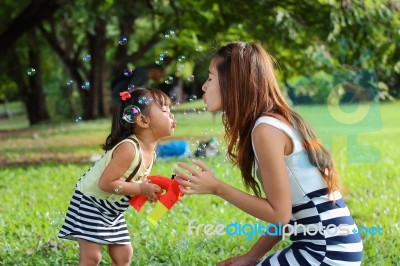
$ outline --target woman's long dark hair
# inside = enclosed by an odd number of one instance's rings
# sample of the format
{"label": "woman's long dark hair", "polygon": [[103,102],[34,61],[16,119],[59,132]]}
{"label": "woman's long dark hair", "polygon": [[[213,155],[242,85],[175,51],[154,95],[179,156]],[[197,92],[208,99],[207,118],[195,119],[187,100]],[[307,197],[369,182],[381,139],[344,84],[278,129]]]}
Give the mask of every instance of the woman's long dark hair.
{"label": "woman's long dark hair", "polygon": [[135,123],[129,123],[122,119],[124,109],[131,105],[138,107],[143,115],[148,115],[150,111],[152,101],[155,101],[160,107],[165,106],[170,106],[171,102],[170,98],[163,92],[157,89],[147,88],[138,88],[134,90],[129,92],[131,96],[130,98],[123,101],[121,98],[117,101],[113,109],[111,132],[106,139],[105,143],[101,145],[102,149],[106,151],[110,150],[117,144],[124,139],[134,134]]}
{"label": "woman's long dark hair", "polygon": [[226,131],[225,135],[228,145],[228,156],[231,161],[240,168],[245,186],[252,189],[256,195],[261,196],[260,186],[253,177],[255,157],[251,141],[251,133],[257,119],[263,115],[280,116],[284,117],[301,137],[311,163],[317,167],[327,183],[328,194],[340,188],[339,179],[331,156],[318,140],[314,132],[301,116],[291,109],[282,94],[275,76],[273,59],[258,43],[232,42],[218,49],[214,56],[217,68],[221,93],[223,110],[223,122]]}

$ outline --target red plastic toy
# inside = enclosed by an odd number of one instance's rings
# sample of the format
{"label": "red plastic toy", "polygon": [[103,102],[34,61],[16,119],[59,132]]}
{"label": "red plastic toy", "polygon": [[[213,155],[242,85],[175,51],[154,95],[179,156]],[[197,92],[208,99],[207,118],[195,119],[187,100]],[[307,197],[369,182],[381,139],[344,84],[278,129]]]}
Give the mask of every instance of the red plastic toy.
{"label": "red plastic toy", "polygon": [[[174,206],[176,202],[185,195],[180,191],[178,182],[172,178],[168,178],[163,176],[158,175],[148,176],[149,182],[159,185],[163,190],[163,192],[158,194],[159,202],[157,202],[156,206],[147,218],[151,223],[156,224],[161,217],[169,210]],[[147,199],[144,195],[137,195],[132,197],[129,201],[130,205],[138,211],[141,211],[142,207],[146,203]]]}

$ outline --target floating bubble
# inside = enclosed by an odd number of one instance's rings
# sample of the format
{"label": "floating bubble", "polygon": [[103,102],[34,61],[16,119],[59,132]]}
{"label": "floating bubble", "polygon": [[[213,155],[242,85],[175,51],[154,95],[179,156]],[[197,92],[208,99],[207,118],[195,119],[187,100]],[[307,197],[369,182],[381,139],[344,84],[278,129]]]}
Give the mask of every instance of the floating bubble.
{"label": "floating bubble", "polygon": [[132,75],[133,71],[132,69],[125,69],[124,71],[124,75],[127,76],[127,77]]}
{"label": "floating bubble", "polygon": [[27,73],[29,76],[34,76],[36,72],[35,68],[28,68]]}
{"label": "floating bubble", "polygon": [[186,59],[187,58],[183,55],[182,55],[178,57],[178,61],[180,62],[184,62]]}
{"label": "floating bubble", "polygon": [[183,64],[178,64],[177,67],[177,71],[182,71],[180,70],[184,69],[185,65]]}
{"label": "floating bubble", "polygon": [[169,96],[170,96],[171,100],[176,100],[177,98],[177,94],[175,92],[171,92]]}
{"label": "floating bubble", "polygon": [[153,99],[152,98],[148,98],[145,96],[143,96],[139,98],[138,101],[139,104],[143,104],[147,105],[151,104],[151,103]]}
{"label": "floating bubble", "polygon": [[165,38],[170,39],[174,37],[175,35],[175,31],[171,29],[167,30],[164,34]]}
{"label": "floating bubble", "polygon": [[73,86],[74,82],[73,80],[68,80],[66,83],[67,86],[69,87]]}
{"label": "floating bubble", "polygon": [[76,118],[74,119],[76,123],[78,123],[82,121],[82,117],[80,116],[76,116],[78,117],[74,117]]}
{"label": "floating bubble", "polygon": [[199,52],[203,51],[203,47],[200,45],[199,45],[194,49],[198,52]]}
{"label": "floating bubble", "polygon": [[86,62],[91,60],[91,55],[89,54],[87,54],[81,59]]}
{"label": "floating bubble", "polygon": [[[63,224],[64,218],[64,213],[59,211],[56,211],[51,215],[50,220],[50,225],[53,226],[58,227]],[[47,218],[48,214],[46,211],[46,216]]]}
{"label": "floating bubble", "polygon": [[180,241],[175,249],[176,251],[177,249],[178,253],[182,253],[186,251],[189,247],[189,243],[187,239],[184,239]]}
{"label": "floating bubble", "polygon": [[194,79],[194,75],[189,75],[191,76],[187,77],[188,82],[189,81],[193,81]]}
{"label": "floating bubble", "polygon": [[136,119],[141,113],[140,109],[137,106],[131,105],[128,106],[123,109],[122,119],[129,123],[135,123]]}
{"label": "floating bubble", "polygon": [[196,100],[197,100],[197,96],[196,95],[193,95],[189,96],[189,101],[192,102]]}
{"label": "floating bubble", "polygon": [[160,57],[164,59],[164,58],[168,56],[168,51],[166,50],[164,51],[160,54]]}
{"label": "floating bubble", "polygon": [[155,64],[160,65],[164,64],[164,58],[160,57],[159,57],[155,59]]}
{"label": "floating bubble", "polygon": [[167,84],[172,84],[174,80],[175,79],[171,76],[168,76],[165,80],[164,82]]}
{"label": "floating bubble", "polygon": [[83,82],[81,85],[81,89],[87,90],[90,89],[90,82],[86,81],[87,82]]}
{"label": "floating bubble", "polygon": [[131,92],[135,89],[135,85],[133,84],[129,84],[127,89],[128,89],[129,92]]}
{"label": "floating bubble", "polygon": [[122,45],[126,45],[128,40],[126,37],[121,37],[119,40],[119,44]]}

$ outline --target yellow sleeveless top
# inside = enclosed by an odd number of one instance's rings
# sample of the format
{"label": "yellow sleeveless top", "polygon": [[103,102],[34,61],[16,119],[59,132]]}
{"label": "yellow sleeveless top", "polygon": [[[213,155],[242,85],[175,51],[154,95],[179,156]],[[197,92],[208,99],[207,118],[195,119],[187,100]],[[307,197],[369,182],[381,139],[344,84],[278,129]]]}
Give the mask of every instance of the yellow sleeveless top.
{"label": "yellow sleeveless top", "polygon": [[[141,151],[139,146],[131,139],[128,138],[123,140],[117,144],[110,150],[106,151],[104,155],[84,174],[77,183],[77,187],[84,195],[88,196],[92,196],[101,199],[112,201],[118,201],[125,196],[124,195],[116,194],[109,193],[101,190],[98,185],[99,180],[103,172],[111,160],[113,152],[121,143],[128,142],[132,143],[136,149],[135,156],[130,166],[124,174],[119,179],[123,181],[127,179],[134,170],[138,164],[139,160],[141,156]],[[130,182],[136,183],[140,183],[147,179],[147,177],[150,173],[151,167],[152,169],[153,159],[148,169],[146,169],[142,160],[140,167],[137,172]],[[132,135],[131,137],[137,140],[136,136]]]}

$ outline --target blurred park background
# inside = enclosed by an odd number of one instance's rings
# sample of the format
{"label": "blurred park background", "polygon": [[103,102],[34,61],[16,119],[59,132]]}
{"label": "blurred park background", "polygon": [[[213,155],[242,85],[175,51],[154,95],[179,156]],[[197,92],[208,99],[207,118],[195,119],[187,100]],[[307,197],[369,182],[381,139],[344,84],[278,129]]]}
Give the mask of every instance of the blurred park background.
{"label": "blurred park background", "polygon": [[[208,64],[212,54],[219,45],[235,40],[258,41],[277,61],[276,71],[283,91],[294,108],[308,119],[334,157],[346,191],[347,202],[359,226],[384,227],[384,235],[363,234],[365,253],[363,265],[400,265],[399,251],[400,153],[396,146],[400,135],[399,111],[400,81],[400,0],[250,0],[246,1],[170,0],[2,0],[0,16],[0,265],[77,265],[77,247],[74,242],[60,241],[56,237],[76,181],[101,153],[100,147],[109,131],[113,92],[145,85],[160,88],[173,99],[178,125],[174,136],[165,140],[182,139],[188,141],[193,152],[199,147],[200,141],[214,137],[218,139],[220,154],[212,158],[204,158],[214,166],[217,177],[243,189],[238,171],[225,158],[224,136],[220,115],[207,113],[201,98],[201,86],[207,76]],[[132,265],[214,265],[217,261],[245,252],[253,242],[239,237],[188,236],[188,221],[192,219],[216,224],[233,222],[256,223],[253,219],[217,198],[206,196],[184,197],[157,228],[150,226],[144,217],[152,206],[137,214],[132,210],[127,213],[136,257]],[[175,162],[181,159],[157,161],[153,173],[170,176]],[[105,253],[105,265],[110,262]]]}

